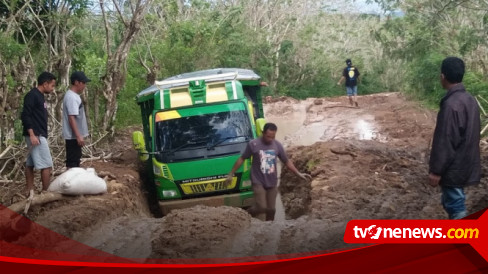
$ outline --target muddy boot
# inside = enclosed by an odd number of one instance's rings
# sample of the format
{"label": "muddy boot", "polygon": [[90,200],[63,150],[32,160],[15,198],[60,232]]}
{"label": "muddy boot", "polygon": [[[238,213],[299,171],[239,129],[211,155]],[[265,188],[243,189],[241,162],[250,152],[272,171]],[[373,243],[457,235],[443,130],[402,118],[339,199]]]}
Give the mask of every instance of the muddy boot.
{"label": "muddy boot", "polygon": [[349,101],[351,106],[353,106],[353,101],[351,97],[349,97]]}
{"label": "muddy boot", "polygon": [[355,106],[358,107],[359,107],[358,102],[355,102]]}
{"label": "muddy boot", "polygon": [[274,218],[276,210],[274,209],[266,209],[266,221],[274,221]]}
{"label": "muddy boot", "polygon": [[266,211],[266,209],[259,206],[259,205],[256,204],[247,209],[247,212],[253,217],[257,217],[261,214],[265,213]]}

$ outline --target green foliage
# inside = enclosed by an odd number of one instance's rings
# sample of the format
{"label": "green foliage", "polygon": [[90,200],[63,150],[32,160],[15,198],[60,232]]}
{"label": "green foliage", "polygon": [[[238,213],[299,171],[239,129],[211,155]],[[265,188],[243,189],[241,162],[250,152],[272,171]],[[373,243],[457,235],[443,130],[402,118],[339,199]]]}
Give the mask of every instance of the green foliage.
{"label": "green foliage", "polygon": [[22,121],[19,119],[18,119],[14,121],[14,142],[17,143],[21,143],[23,140],[23,130]]}
{"label": "green foliage", "polygon": [[403,69],[404,73],[399,73],[399,77],[402,84],[402,90],[417,99],[423,101],[433,108],[437,108],[440,100],[446,94],[440,84],[440,67],[442,60],[448,56],[457,56],[463,58],[466,64],[466,73],[463,81],[468,91],[475,95],[488,95],[487,73],[486,64],[487,60],[481,52],[486,52],[486,42],[488,35],[486,31],[486,12],[457,4],[446,5],[445,1],[435,0],[425,0],[419,1],[415,4],[411,1],[402,2],[394,0],[374,0],[385,7],[403,8],[404,16],[388,20],[374,34],[375,39],[380,42],[387,57],[400,62],[404,64]]}
{"label": "green foliage", "polygon": [[[141,67],[136,65],[135,58],[129,58],[128,74],[124,88],[119,94],[117,99],[118,101],[118,107],[117,118],[115,122],[116,128],[122,128],[129,125],[135,125],[141,123],[141,116],[140,109],[135,100],[136,95],[144,88],[147,86],[145,70]],[[135,53],[131,54],[135,56]]]}
{"label": "green foliage", "polygon": [[[441,0],[398,1],[394,0],[368,0],[378,3],[389,12],[402,10],[402,17],[349,14],[342,11],[330,12],[334,5],[311,1],[322,12],[300,13],[288,8],[299,1],[261,1],[259,5],[252,1],[218,1],[200,0],[194,1],[154,1],[141,27],[141,33],[129,53],[125,86],[118,94],[117,128],[140,123],[140,113],[134,98],[137,93],[149,86],[149,69],[159,79],[190,71],[220,67],[237,67],[253,69],[272,86],[263,89],[263,95],[284,95],[301,98],[345,95],[345,87],[336,85],[343,72],[345,58],[351,58],[362,74],[358,89],[360,95],[386,91],[403,91],[435,107],[445,92],[439,84],[440,64],[443,58],[450,55],[463,57],[466,61],[467,71],[464,82],[468,90],[474,94],[488,97],[487,30],[488,15],[482,10],[468,10],[456,5],[445,6]],[[112,36],[105,37],[104,23],[97,9],[90,9],[91,4],[97,6],[97,1],[81,0],[69,0],[64,11],[48,8],[54,1],[32,1],[34,10],[38,11],[42,21],[55,36],[57,28],[70,30],[67,48],[72,59],[72,70],[84,70],[92,80],[88,87],[89,94],[88,103],[93,106],[97,95],[100,103],[99,113],[103,114],[105,105],[101,77],[105,74],[107,58],[107,38],[113,48],[121,41],[124,27],[123,23],[113,17],[109,20]],[[48,44],[37,26],[27,19],[30,11],[25,9],[25,16],[19,16],[19,27],[0,37],[0,58],[14,63],[21,56],[31,57],[37,73],[56,63],[48,59],[58,57],[51,55]],[[5,32],[8,15],[19,11],[22,1],[8,1],[0,5],[0,16],[5,19],[0,23],[0,30]],[[273,8],[273,14],[259,13],[262,5]],[[130,7],[122,5],[122,13],[130,13]],[[12,76],[8,76],[9,89],[14,85]],[[95,121],[91,107],[92,124],[99,125],[101,121]],[[275,18],[287,18],[276,24]],[[23,40],[21,32],[29,42]],[[272,16],[280,12],[280,16]]]}
{"label": "green foliage", "polygon": [[321,162],[320,159],[311,159],[307,161],[306,166],[307,170],[310,171],[314,169],[314,167],[318,166],[320,163]]}
{"label": "green foliage", "polygon": [[445,57],[439,53],[433,52],[435,53],[429,53],[421,58],[417,58],[408,65],[409,73],[407,76],[407,85],[404,90],[413,94],[418,98],[426,100],[429,104],[434,105],[438,104],[438,103],[445,93],[445,92],[440,84],[440,69],[442,61]]}
{"label": "green foliage", "polygon": [[488,100],[488,83],[484,77],[479,73],[471,71],[468,71],[465,75],[463,81],[464,84],[467,90],[468,91],[475,96],[478,95],[482,96],[484,99]]}
{"label": "green foliage", "polygon": [[4,58],[13,59],[25,55],[26,51],[26,46],[22,44],[21,44],[11,37],[8,36],[4,34],[0,34],[0,55]]}

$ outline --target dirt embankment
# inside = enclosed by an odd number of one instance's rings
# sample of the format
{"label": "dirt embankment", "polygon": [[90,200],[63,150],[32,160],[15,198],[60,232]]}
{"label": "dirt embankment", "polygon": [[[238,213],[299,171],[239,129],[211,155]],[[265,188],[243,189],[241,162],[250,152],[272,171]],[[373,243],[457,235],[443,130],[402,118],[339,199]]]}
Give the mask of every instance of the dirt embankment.
{"label": "dirt embankment", "polygon": [[[446,215],[440,205],[440,191],[426,184],[429,147],[435,123],[435,114],[407,100],[398,92],[359,97],[360,108],[349,108],[346,97],[310,99],[302,101],[286,98],[265,104],[266,120],[278,124],[278,139],[284,144],[289,155],[299,169],[314,176],[311,183],[301,182],[285,169],[282,174],[280,191],[286,218],[279,218],[273,222],[264,222],[250,217],[244,210],[236,208],[199,206],[175,211],[162,218],[155,218],[150,214],[145,192],[137,171],[137,156],[131,148],[130,132],[124,132],[110,143],[110,150],[123,152],[116,160],[86,162],[84,166],[111,173],[117,178],[108,181],[109,191],[106,195],[79,197],[65,201],[56,202],[32,209],[32,219],[53,230],[109,253],[128,258],[209,258],[238,257],[284,254],[335,249],[348,247],[342,240],[346,223],[352,219],[445,219]],[[468,211],[472,213],[488,206],[487,180],[483,178],[482,184],[466,189]],[[488,164],[488,152],[483,150],[482,156],[485,175]]]}

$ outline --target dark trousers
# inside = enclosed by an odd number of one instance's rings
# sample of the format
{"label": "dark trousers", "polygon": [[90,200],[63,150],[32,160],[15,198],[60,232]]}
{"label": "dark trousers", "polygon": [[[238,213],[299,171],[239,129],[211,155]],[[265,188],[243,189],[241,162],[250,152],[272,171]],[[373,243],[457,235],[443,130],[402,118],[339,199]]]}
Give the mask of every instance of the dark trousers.
{"label": "dark trousers", "polygon": [[74,140],[65,140],[66,144],[66,167],[70,168],[73,167],[79,167],[80,165],[80,161],[82,154],[82,150],[81,146],[79,146],[76,139],[72,139]]}

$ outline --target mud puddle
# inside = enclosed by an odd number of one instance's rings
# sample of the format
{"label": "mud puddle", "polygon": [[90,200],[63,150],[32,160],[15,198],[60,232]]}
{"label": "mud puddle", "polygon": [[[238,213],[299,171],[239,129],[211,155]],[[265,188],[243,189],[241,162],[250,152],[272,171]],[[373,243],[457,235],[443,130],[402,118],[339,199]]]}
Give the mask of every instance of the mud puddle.
{"label": "mud puddle", "polygon": [[272,104],[265,105],[265,116],[267,121],[275,123],[278,128],[277,137],[286,147],[293,146],[309,146],[319,141],[324,141],[346,139],[371,140],[376,140],[382,142],[387,142],[386,137],[382,136],[375,120],[375,116],[370,114],[365,110],[361,108],[355,108],[345,105],[341,102],[330,102],[320,99],[309,99],[302,101],[296,101],[291,99],[287,102],[279,102],[290,105],[280,108]]}

